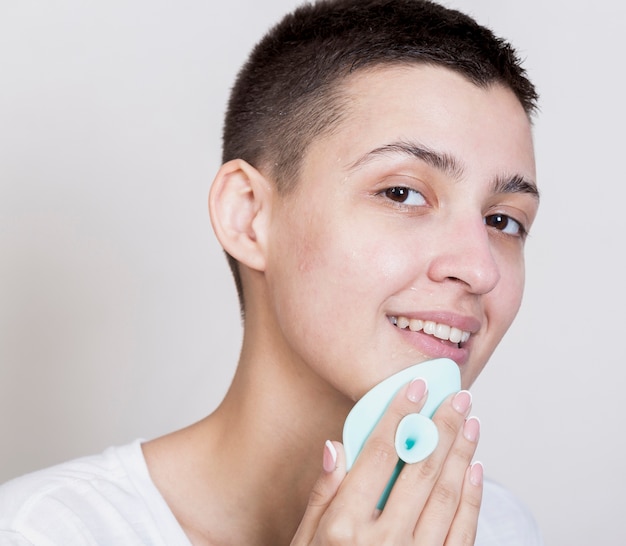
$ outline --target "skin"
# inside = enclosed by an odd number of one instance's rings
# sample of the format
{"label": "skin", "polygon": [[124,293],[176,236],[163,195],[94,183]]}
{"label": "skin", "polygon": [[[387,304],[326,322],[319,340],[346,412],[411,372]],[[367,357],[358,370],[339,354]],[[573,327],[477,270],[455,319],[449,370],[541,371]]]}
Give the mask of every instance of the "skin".
{"label": "skin", "polygon": [[[524,230],[529,230],[538,208],[530,122],[516,97],[502,85],[480,88],[447,69],[419,66],[379,68],[358,72],[345,82],[346,116],[332,133],[314,141],[306,154],[296,191],[279,195],[264,173],[237,159],[222,166],[211,189],[210,210],[214,228],[223,247],[240,262],[246,302],[243,345],[239,365],[228,394],[215,412],[195,425],[143,445],[152,478],[194,544],[473,544],[482,488],[482,467],[471,464],[479,433],[478,420],[468,418],[472,398],[465,390],[444,402],[433,419],[441,432],[437,449],[426,461],[405,467],[382,514],[375,511],[376,502],[396,462],[392,436],[401,418],[424,404],[427,386],[418,380],[402,389],[376,428],[350,473],[346,475],[341,439],[342,422],[355,401],[382,379],[415,363],[445,355],[459,363],[464,390],[473,383],[518,312],[524,286]],[[426,334],[400,329],[391,322],[396,316],[441,322],[473,334],[461,347]]]}

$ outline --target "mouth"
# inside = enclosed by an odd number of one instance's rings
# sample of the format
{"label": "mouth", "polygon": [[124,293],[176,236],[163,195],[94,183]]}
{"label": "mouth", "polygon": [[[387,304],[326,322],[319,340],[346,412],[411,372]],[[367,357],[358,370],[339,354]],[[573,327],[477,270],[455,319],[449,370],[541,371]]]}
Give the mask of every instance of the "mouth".
{"label": "mouth", "polygon": [[420,332],[434,337],[453,346],[460,348],[469,340],[471,333],[446,324],[428,320],[424,320],[409,318],[402,316],[390,316],[389,319],[392,324],[398,328],[405,330],[409,330],[413,332]]}

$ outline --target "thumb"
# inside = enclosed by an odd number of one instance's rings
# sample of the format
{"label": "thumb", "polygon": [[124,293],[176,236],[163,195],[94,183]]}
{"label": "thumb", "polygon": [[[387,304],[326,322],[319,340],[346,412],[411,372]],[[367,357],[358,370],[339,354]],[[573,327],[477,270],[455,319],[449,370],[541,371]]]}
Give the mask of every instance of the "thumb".
{"label": "thumb", "polygon": [[336,494],[346,474],[345,465],[345,456],[342,443],[327,440],[324,447],[322,470],[312,489],[304,516],[292,541],[290,546],[301,546],[310,544],[318,528],[320,521]]}

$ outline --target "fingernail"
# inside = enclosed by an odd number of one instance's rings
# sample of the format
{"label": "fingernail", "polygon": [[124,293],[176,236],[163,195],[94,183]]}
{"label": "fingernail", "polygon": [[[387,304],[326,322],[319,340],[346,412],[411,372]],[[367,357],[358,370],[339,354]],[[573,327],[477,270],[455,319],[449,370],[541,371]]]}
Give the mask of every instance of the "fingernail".
{"label": "fingernail", "polygon": [[470,481],[474,486],[478,486],[482,485],[483,481],[484,469],[482,463],[477,461],[473,463],[470,467]]}
{"label": "fingernail", "polygon": [[325,444],[323,456],[323,469],[329,473],[333,472],[336,468],[337,452],[333,444],[330,440],[326,440]]}
{"label": "fingernail", "polygon": [[464,425],[463,431],[464,437],[468,440],[475,443],[478,439],[480,434],[480,422],[478,418],[473,416],[467,419]]}
{"label": "fingernail", "polygon": [[407,391],[407,398],[411,401],[415,403],[419,402],[425,395],[427,391],[427,385],[426,381],[422,378],[416,378],[410,382]]}
{"label": "fingernail", "polygon": [[463,415],[466,415],[471,405],[472,400],[472,396],[470,392],[466,390],[464,390],[457,393],[453,399],[453,402],[452,402],[454,409]]}

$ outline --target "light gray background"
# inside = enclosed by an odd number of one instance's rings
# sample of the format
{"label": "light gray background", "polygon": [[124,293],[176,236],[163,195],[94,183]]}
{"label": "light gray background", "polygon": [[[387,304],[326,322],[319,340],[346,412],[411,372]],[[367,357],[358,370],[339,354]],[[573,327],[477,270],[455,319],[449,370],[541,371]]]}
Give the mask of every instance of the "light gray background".
{"label": "light gray background", "polygon": [[[207,189],[219,165],[221,118],[230,84],[244,57],[263,32],[296,2],[288,0],[180,1],[147,0],[84,2],[77,0],[0,0],[0,481],[26,471],[142,437],[150,438],[201,418],[217,405],[232,375],[241,333],[236,298],[227,267],[211,230],[206,208]],[[575,546],[626,544],[624,388],[625,280],[624,79],[626,4],[617,0],[587,2],[544,0],[454,0],[447,4],[469,12],[517,45],[542,96],[536,131],[539,179],[544,201],[528,246],[527,294],[519,319],[475,387],[475,411],[484,423],[479,455],[489,476],[508,485],[530,506],[542,526],[547,544]]]}

